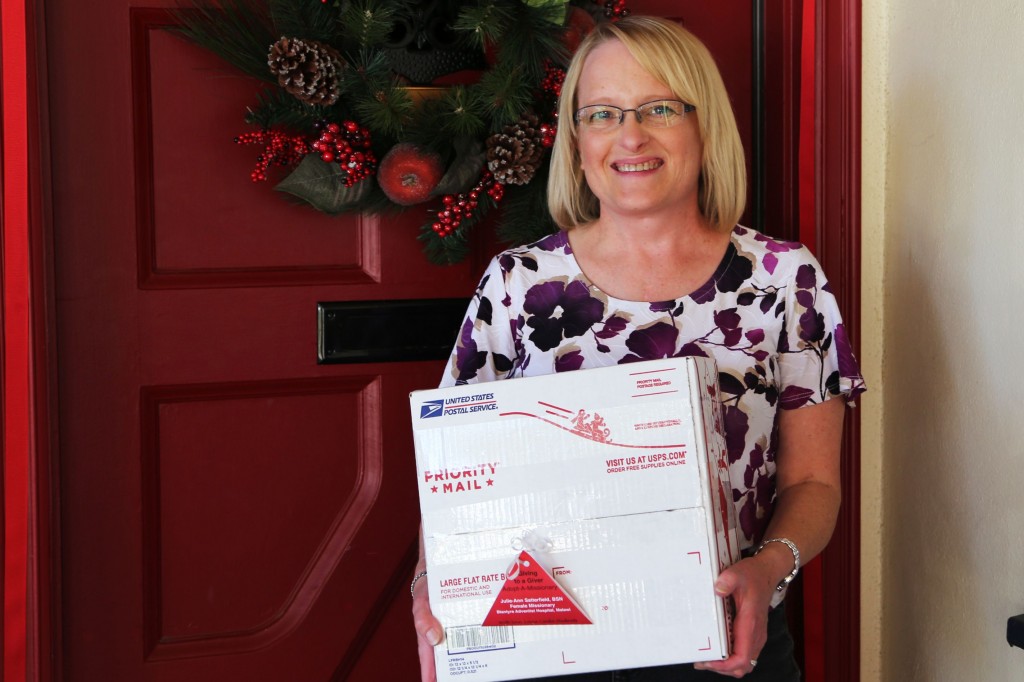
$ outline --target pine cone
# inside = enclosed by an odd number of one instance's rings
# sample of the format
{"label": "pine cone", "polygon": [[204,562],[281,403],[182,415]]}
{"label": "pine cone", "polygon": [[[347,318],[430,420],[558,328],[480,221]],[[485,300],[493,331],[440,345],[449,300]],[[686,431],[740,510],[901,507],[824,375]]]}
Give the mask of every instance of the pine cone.
{"label": "pine cone", "polygon": [[542,161],[545,149],[542,143],[543,137],[540,131],[539,119],[533,113],[526,113],[516,124],[505,127],[502,132],[492,135],[487,141],[487,150],[488,168],[500,184],[508,184],[525,185],[531,181]]}
{"label": "pine cone", "polygon": [[344,64],[338,52],[329,46],[314,40],[283,37],[271,46],[268,56],[268,65],[272,74],[276,75],[281,86],[301,101],[311,104],[330,106],[336,102],[340,95],[339,76]]}

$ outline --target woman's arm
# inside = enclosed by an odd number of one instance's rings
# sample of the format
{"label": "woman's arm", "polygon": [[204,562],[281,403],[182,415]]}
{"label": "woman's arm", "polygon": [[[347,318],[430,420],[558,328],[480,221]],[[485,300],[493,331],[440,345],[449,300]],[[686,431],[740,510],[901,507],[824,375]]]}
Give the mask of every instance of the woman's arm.
{"label": "woman's arm", "polygon": [[[819,554],[829,541],[835,525],[841,498],[839,457],[845,402],[842,398],[835,398],[813,406],[781,411],[779,418],[779,448],[776,461],[776,481],[777,497],[765,538],[788,538],[798,547],[802,564]],[[736,607],[736,617],[733,624],[733,654],[726,660],[695,664],[695,668],[710,670],[740,678],[750,672],[766,640],[768,610],[778,583],[793,570],[793,554],[784,543],[768,543],[757,556],[742,560],[722,573],[715,586],[717,594],[733,596]]]}
{"label": "woman's arm", "polygon": [[[765,539],[784,537],[794,542],[800,551],[801,562],[805,563],[820,553],[828,543],[834,529],[841,500],[840,461],[840,446],[845,407],[843,398],[833,398],[821,404],[781,412],[779,429],[780,441],[777,458],[776,485],[777,494],[772,519],[766,531]],[[769,543],[756,557],[782,571],[781,579],[793,569],[793,558],[790,549],[781,543]]]}
{"label": "woman's arm", "polygon": [[[421,682],[436,682],[436,677],[434,651],[433,647],[441,642],[443,638],[443,629],[439,621],[434,617],[430,608],[428,591],[426,579],[416,580],[413,590],[413,605],[412,610],[417,638],[418,653],[421,671]],[[425,557],[422,530],[421,526],[419,536],[419,558],[417,562],[414,575],[426,570],[426,561]]]}

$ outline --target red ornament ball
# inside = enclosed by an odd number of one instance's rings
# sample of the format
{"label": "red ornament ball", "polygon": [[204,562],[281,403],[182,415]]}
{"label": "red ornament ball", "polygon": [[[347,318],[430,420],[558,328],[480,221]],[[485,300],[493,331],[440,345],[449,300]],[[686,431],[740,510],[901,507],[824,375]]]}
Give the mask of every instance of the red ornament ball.
{"label": "red ornament ball", "polygon": [[404,206],[416,205],[428,200],[444,175],[444,168],[439,155],[412,143],[400,143],[389,150],[382,159],[377,175],[378,183],[387,197],[395,203]]}

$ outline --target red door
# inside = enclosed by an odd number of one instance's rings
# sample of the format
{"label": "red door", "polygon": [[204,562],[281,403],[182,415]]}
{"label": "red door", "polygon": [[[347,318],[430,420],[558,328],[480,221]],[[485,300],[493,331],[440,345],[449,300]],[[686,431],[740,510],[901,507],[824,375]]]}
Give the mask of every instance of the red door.
{"label": "red door", "polygon": [[67,680],[107,682],[158,680],[322,681],[336,679],[413,679],[416,664],[407,588],[414,557],[418,516],[407,402],[409,390],[437,385],[439,362],[317,365],[317,302],[469,296],[476,279],[474,264],[444,269],[427,265],[416,239],[419,214],[384,221],[369,217],[329,217],[289,204],[267,186],[248,181],[255,150],[232,145],[255,87],[211,56],[160,29],[165,12],[133,8],[124,0],[51,3],[46,12],[52,127],[59,356],[63,669]]}
{"label": "red door", "polygon": [[[127,0],[50,3],[46,9],[57,296],[61,537],[62,678],[73,682],[413,680],[417,674],[407,589],[414,557],[418,516],[407,402],[409,390],[436,385],[442,364],[436,361],[317,365],[317,302],[468,297],[482,265],[479,258],[455,268],[428,266],[415,239],[420,216],[415,210],[399,218],[329,217],[290,204],[247,177],[255,151],[230,144],[255,87],[213,57],[161,30],[164,11],[132,8]],[[724,61],[745,138],[749,139],[750,19],[749,4],[635,2],[632,8],[682,17]]]}

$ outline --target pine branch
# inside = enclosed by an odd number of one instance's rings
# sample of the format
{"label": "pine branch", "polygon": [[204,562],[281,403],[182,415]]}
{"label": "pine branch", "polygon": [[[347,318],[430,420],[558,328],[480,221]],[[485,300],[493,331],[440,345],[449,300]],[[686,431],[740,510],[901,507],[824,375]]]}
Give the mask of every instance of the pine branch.
{"label": "pine branch", "polygon": [[221,0],[219,4],[195,4],[191,6],[172,9],[171,13],[180,25],[167,28],[195,44],[212,52],[243,72],[260,80],[277,83],[267,66],[267,55],[269,48],[277,37],[265,3],[261,0]]}
{"label": "pine branch", "polygon": [[270,15],[277,33],[282,36],[297,37],[312,39],[329,44],[336,38],[335,26],[339,13],[333,5],[321,2],[305,0],[268,0]]}
{"label": "pine branch", "polygon": [[464,260],[469,251],[468,240],[461,228],[454,233],[443,238],[438,236],[431,228],[432,223],[428,222],[421,227],[418,239],[423,245],[423,251],[429,262],[435,265],[454,265]]}
{"label": "pine branch", "polygon": [[434,220],[433,214],[421,227],[418,240],[422,242],[425,255],[431,263],[438,265],[451,265],[461,262],[467,256],[469,249],[468,242],[471,231],[482,222],[497,205],[484,191],[479,198],[478,205],[471,218],[465,218],[454,232],[444,237],[437,235],[432,228]]}
{"label": "pine branch", "polygon": [[549,169],[549,160],[545,159],[531,182],[523,186],[507,185],[502,204],[501,220],[495,229],[500,241],[513,246],[531,243],[559,229],[550,216],[547,204],[546,191]]}
{"label": "pine branch", "polygon": [[393,83],[374,92],[370,97],[357,101],[354,108],[361,123],[374,132],[388,136],[397,137],[401,135],[403,128],[412,116],[414,109],[414,105],[408,92],[405,88],[395,87]]}
{"label": "pine branch", "polygon": [[467,7],[462,10],[452,27],[458,31],[464,33],[469,41],[477,47],[483,49],[489,44],[496,45],[505,29],[513,20],[513,16],[507,7],[496,2],[492,1],[482,3],[475,7]]}
{"label": "pine branch", "polygon": [[546,4],[535,7],[526,3],[518,3],[513,20],[506,24],[506,29],[501,38],[499,58],[502,62],[520,65],[523,70],[523,76],[528,82],[539,83],[544,75],[544,61],[552,57],[559,61],[566,61],[568,56],[565,47],[560,38],[565,11],[565,7],[561,5]]}
{"label": "pine branch", "polygon": [[534,85],[525,79],[524,69],[514,62],[503,60],[482,77],[478,85],[479,98],[476,103],[477,111],[483,116],[492,120],[491,132],[498,132],[505,126],[516,122],[524,111],[529,108],[532,102],[532,92]]}
{"label": "pine branch", "polygon": [[273,127],[281,127],[309,134],[313,131],[312,124],[319,120],[330,118],[329,108],[306,104],[280,88],[264,88],[258,95],[255,107],[248,109],[245,122],[263,129],[269,129]]}
{"label": "pine branch", "polygon": [[352,112],[352,117],[357,118],[375,134],[397,138],[414,112],[414,105],[408,92],[399,86],[383,52],[378,50],[361,50],[352,59],[352,66],[344,72],[340,84],[343,95],[339,103]]}
{"label": "pine branch", "polygon": [[452,138],[481,137],[488,131],[486,123],[479,113],[485,108],[480,98],[474,97],[473,90],[458,84],[447,89],[441,98],[424,102],[417,115],[415,133],[410,129],[410,133],[433,140],[440,138]]}
{"label": "pine branch", "polygon": [[343,73],[340,84],[342,91],[357,96],[367,97],[378,91],[392,86],[395,82],[395,77],[391,70],[386,57],[382,51],[368,49],[359,51],[348,60],[352,67]]}
{"label": "pine branch", "polygon": [[365,48],[384,42],[391,31],[396,9],[393,2],[381,2],[374,0],[359,0],[346,4],[339,18],[341,33],[360,48]]}

